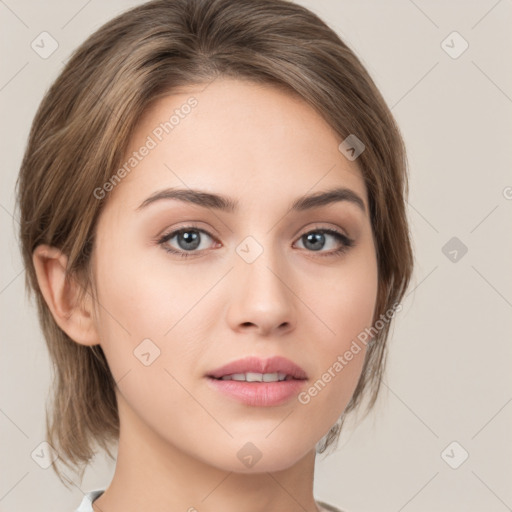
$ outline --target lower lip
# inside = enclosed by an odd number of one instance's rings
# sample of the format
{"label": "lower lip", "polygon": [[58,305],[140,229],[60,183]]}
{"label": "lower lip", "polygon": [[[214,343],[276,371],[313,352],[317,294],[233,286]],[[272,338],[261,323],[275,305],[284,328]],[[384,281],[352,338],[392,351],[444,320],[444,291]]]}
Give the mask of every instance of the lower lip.
{"label": "lower lip", "polygon": [[296,379],[274,382],[252,382],[229,380],[223,380],[207,377],[208,381],[215,389],[236,400],[247,405],[254,406],[273,406],[280,405],[288,401],[299,393],[306,381]]}

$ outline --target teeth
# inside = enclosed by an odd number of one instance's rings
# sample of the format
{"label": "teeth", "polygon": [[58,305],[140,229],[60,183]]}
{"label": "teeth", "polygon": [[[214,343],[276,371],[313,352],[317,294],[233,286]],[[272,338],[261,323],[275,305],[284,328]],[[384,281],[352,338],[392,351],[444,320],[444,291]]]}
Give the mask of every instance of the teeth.
{"label": "teeth", "polygon": [[221,377],[222,380],[233,380],[237,381],[258,382],[272,382],[283,381],[287,378],[287,374],[279,372],[273,373],[268,373],[246,372],[248,373],[243,373],[228,375]]}

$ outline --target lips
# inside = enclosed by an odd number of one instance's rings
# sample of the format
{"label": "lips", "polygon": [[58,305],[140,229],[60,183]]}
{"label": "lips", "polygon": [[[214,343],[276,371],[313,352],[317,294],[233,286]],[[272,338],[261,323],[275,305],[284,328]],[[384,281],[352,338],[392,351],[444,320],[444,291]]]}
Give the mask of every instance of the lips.
{"label": "lips", "polygon": [[287,380],[293,379],[300,380],[306,380],[307,376],[304,370],[299,366],[288,359],[280,356],[276,356],[268,359],[262,359],[255,357],[246,357],[227,364],[208,373],[207,377],[218,379],[222,379],[222,377],[231,376],[237,374],[275,374],[285,374]]}
{"label": "lips", "polygon": [[288,403],[306,386],[307,376],[304,370],[298,365],[283,357],[274,357],[267,359],[262,359],[255,357],[247,357],[220,367],[206,375],[208,386],[216,392],[227,398],[251,407],[267,407],[280,406]]}

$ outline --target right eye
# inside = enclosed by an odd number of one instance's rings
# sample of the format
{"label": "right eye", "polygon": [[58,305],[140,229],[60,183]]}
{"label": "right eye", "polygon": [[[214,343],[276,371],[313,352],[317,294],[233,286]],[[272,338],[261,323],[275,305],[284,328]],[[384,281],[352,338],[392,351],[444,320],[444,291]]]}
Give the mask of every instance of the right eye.
{"label": "right eye", "polygon": [[[215,240],[212,235],[202,229],[197,228],[193,226],[188,226],[163,235],[157,242],[168,252],[183,257],[195,256],[208,249],[204,247],[200,249],[200,245],[204,245],[202,240],[205,236],[213,240]],[[174,240],[178,247],[170,245],[170,242]]]}

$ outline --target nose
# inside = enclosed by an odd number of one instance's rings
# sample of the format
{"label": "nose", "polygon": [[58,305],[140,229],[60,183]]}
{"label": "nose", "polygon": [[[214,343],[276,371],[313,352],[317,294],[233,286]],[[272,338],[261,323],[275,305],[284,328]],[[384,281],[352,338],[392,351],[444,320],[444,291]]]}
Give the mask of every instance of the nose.
{"label": "nose", "polygon": [[231,273],[229,308],[227,314],[227,320],[232,330],[239,332],[251,332],[263,336],[280,336],[293,330],[296,324],[296,316],[297,298],[293,292],[293,284],[284,259],[284,255],[280,255],[265,244],[263,251],[256,259],[250,263],[235,253],[235,267]]}

